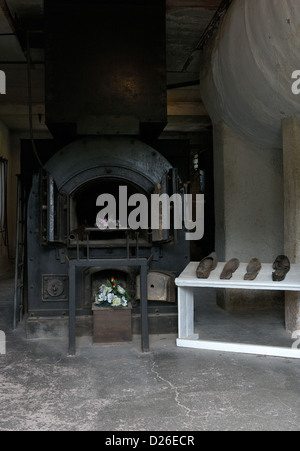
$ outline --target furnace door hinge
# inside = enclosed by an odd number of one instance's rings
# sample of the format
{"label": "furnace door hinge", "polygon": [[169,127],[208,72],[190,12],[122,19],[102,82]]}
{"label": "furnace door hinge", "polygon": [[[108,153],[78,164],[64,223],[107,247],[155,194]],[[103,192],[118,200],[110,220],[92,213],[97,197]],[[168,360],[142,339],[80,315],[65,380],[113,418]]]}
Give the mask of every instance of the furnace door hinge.
{"label": "furnace door hinge", "polygon": [[66,196],[59,192],[56,186],[54,179],[52,175],[44,172],[41,176],[40,190],[41,208],[41,238],[42,244],[55,244],[60,245],[65,244],[67,235],[66,231],[67,221],[67,203]]}

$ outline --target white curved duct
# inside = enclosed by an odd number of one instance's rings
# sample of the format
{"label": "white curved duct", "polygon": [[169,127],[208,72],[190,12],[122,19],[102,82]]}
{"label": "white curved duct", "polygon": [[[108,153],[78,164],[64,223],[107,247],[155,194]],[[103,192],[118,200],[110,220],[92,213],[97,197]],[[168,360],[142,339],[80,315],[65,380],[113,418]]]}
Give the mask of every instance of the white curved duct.
{"label": "white curved duct", "polygon": [[234,0],[221,26],[216,39],[209,64],[201,75],[201,93],[207,109],[214,123],[223,121],[235,131],[258,144],[274,147],[282,147],[282,140],[281,126],[283,118],[293,115],[300,115],[300,95],[293,94],[292,85],[296,82],[292,78],[293,71],[300,70],[300,0]]}

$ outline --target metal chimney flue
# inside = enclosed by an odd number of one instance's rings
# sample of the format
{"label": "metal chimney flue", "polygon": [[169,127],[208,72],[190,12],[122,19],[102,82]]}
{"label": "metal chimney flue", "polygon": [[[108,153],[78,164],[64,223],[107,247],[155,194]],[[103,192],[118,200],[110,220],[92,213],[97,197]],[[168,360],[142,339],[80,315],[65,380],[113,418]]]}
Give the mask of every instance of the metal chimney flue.
{"label": "metal chimney flue", "polygon": [[46,68],[46,122],[54,137],[68,136],[71,141],[79,134],[98,135],[141,135],[158,136],[165,126],[167,121],[166,68],[166,33],[165,0],[45,0]]}

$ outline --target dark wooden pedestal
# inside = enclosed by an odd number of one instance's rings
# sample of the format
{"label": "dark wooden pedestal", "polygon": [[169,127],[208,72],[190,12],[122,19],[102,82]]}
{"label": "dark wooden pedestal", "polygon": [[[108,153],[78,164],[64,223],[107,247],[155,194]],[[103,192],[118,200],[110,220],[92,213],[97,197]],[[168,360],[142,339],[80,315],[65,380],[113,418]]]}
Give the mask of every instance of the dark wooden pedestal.
{"label": "dark wooden pedestal", "polygon": [[100,344],[119,343],[132,341],[132,321],[131,314],[132,310],[131,306],[124,308],[104,308],[93,306],[93,340],[94,344]]}
{"label": "dark wooden pedestal", "polygon": [[148,315],[148,300],[147,279],[148,269],[152,259],[152,255],[148,258],[138,258],[116,259],[71,259],[67,258],[69,281],[69,355],[72,356],[76,355],[76,273],[77,269],[96,267],[113,268],[122,266],[135,267],[140,268],[141,282],[141,328],[142,348],[142,352],[149,352],[149,338]]}

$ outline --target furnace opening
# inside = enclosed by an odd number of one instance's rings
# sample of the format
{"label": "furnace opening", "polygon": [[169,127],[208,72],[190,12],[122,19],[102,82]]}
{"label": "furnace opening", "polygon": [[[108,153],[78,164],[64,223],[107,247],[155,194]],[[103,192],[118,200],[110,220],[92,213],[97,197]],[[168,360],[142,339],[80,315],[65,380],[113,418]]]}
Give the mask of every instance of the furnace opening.
{"label": "furnace opening", "polygon": [[[118,218],[119,206],[119,187],[127,186],[128,198],[134,194],[142,194],[149,198],[149,194],[134,183],[116,178],[100,178],[86,183],[76,190],[70,197],[70,231],[85,227],[97,229],[96,218],[100,209],[96,204],[98,196],[102,194],[108,194],[113,196],[116,200],[116,210],[117,216],[115,219],[119,225],[119,216]],[[90,240],[94,242],[107,241],[112,242],[116,245],[122,245],[122,242],[126,241],[125,238],[127,224],[122,224],[122,228],[113,231],[109,225],[109,219],[107,216],[108,224],[107,230],[96,230],[90,233]],[[147,244],[151,241],[151,230],[139,230],[139,239],[140,243]],[[128,216],[132,210],[136,207],[128,207]]]}

